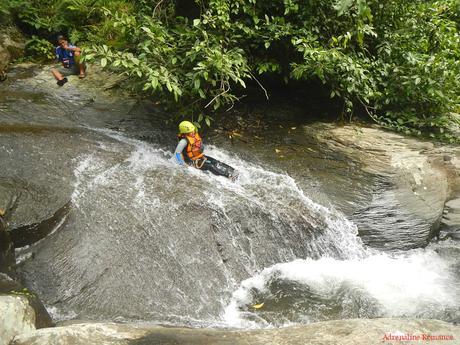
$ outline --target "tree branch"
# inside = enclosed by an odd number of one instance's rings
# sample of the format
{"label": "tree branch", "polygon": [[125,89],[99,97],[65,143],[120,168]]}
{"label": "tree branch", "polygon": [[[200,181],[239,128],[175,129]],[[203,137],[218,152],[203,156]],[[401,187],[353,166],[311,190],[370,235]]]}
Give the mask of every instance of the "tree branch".
{"label": "tree branch", "polygon": [[269,100],[268,92],[267,91],[255,76],[250,72],[249,73],[251,76],[258,84],[263,90],[265,93],[266,99]]}
{"label": "tree branch", "polygon": [[205,105],[205,109],[206,108],[210,105],[219,97],[226,93],[230,90],[230,86],[229,85],[227,89],[225,89],[225,85],[224,84],[223,91],[214,97],[209,103]]}
{"label": "tree branch", "polygon": [[160,0],[155,7],[153,11],[152,16],[153,18],[155,15],[155,13],[158,7],[162,4],[164,0]]}
{"label": "tree branch", "polygon": [[376,117],[376,116],[372,114],[369,110],[370,109],[368,108],[376,110],[375,109],[375,108],[368,106],[358,97],[359,102],[362,104],[365,110],[371,119],[373,119],[376,123],[380,123],[379,122]]}

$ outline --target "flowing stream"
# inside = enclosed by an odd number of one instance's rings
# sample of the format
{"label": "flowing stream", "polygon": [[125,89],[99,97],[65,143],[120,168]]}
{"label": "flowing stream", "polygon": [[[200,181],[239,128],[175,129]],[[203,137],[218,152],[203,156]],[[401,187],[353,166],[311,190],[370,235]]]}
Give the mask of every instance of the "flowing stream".
{"label": "flowing stream", "polygon": [[[241,173],[236,183],[192,169],[178,166],[171,160],[175,132],[152,124],[151,115],[142,103],[100,95],[92,98],[79,88],[54,89],[44,71],[34,71],[34,78],[18,69],[16,79],[0,87],[2,170],[0,186],[16,196],[16,213],[26,221],[38,214],[46,215],[70,201],[70,209],[45,239],[17,251],[21,275],[25,283],[39,295],[57,320],[77,318],[82,319],[126,321],[138,320],[164,324],[211,327],[263,328],[341,318],[406,317],[421,317],[455,321],[460,319],[460,244],[451,240],[431,244],[424,248],[386,252],[365,245],[358,235],[358,227],[334,206],[334,200],[308,187],[300,177],[291,175],[277,165],[255,159],[250,161],[245,154],[228,146],[205,146],[208,154],[235,167]],[[315,174],[305,169],[306,179],[315,182]],[[343,192],[338,184],[336,194]]]}

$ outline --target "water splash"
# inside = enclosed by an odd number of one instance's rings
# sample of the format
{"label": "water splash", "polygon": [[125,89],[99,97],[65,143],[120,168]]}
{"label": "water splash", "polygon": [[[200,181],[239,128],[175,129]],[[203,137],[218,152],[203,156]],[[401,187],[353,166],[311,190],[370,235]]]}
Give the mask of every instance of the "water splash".
{"label": "water splash", "polygon": [[[318,257],[325,256],[337,258],[363,257],[367,252],[358,237],[356,227],[338,212],[314,202],[298,186],[295,180],[285,173],[272,171],[229,154],[212,146],[207,147],[208,154],[235,167],[241,173],[237,182],[178,165],[171,160],[172,153],[149,143],[131,138],[112,130],[90,129],[100,135],[96,150],[80,157],[75,169],[75,187],[72,197],[75,208],[75,226],[81,237],[70,253],[74,257],[64,259],[72,264],[70,269],[80,276],[81,284],[72,287],[70,307],[82,315],[98,313],[131,319],[159,319],[182,323],[187,320],[196,325],[196,320],[213,325],[222,324],[219,316],[239,281],[257,273],[264,267],[280,262],[288,262],[296,258]],[[127,306],[125,296],[118,293],[129,288],[139,299]],[[112,263],[118,262],[116,268],[105,263],[106,251],[110,247]],[[79,265],[88,260],[99,265],[88,271]],[[158,279],[154,285],[144,288],[142,282]],[[107,294],[121,306],[105,301]],[[194,197],[189,199],[185,191],[189,191]],[[63,279],[67,279],[66,272],[61,272]]]}
{"label": "water splash", "polygon": [[[421,249],[398,255],[375,254],[362,259],[340,260],[329,258],[298,260],[269,267],[258,274],[242,282],[234,294],[222,317],[229,326],[241,328],[277,327],[298,323],[307,323],[332,319],[390,317],[417,317],[447,319],[457,319],[460,315],[460,306],[458,295],[460,291],[459,278],[452,271],[452,264],[447,261],[433,249]],[[256,310],[250,306],[264,302],[263,308]]]}

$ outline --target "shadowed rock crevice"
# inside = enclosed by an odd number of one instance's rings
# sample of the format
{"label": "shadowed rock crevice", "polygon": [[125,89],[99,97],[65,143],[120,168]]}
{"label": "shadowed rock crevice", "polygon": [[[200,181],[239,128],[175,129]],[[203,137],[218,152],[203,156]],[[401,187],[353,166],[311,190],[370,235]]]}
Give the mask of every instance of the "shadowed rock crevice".
{"label": "shadowed rock crevice", "polygon": [[67,215],[71,206],[71,202],[69,201],[55,212],[51,217],[40,221],[36,223],[21,226],[10,230],[9,233],[13,242],[15,247],[17,248],[32,244],[44,238],[48,235],[60,225],[64,222]]}
{"label": "shadowed rock crevice", "polygon": [[[2,214],[0,217],[0,272],[9,273],[12,271],[12,267],[15,263],[14,252],[14,247],[9,234],[6,228],[6,222],[5,222]],[[3,214],[3,209],[1,211]]]}

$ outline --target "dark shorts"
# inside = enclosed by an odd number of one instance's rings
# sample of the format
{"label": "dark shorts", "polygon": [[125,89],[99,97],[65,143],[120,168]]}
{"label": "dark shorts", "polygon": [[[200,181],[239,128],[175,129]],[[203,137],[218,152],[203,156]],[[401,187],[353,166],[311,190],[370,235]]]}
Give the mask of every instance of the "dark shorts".
{"label": "dark shorts", "polygon": [[206,159],[200,169],[204,171],[209,171],[214,174],[216,175],[223,176],[230,178],[233,176],[235,171],[234,168],[209,156],[206,156]]}
{"label": "dark shorts", "polygon": [[68,68],[64,68],[61,63],[60,65],[56,65],[56,67],[55,67],[63,76],[78,75],[80,74],[80,70],[78,66],[75,64]]}

